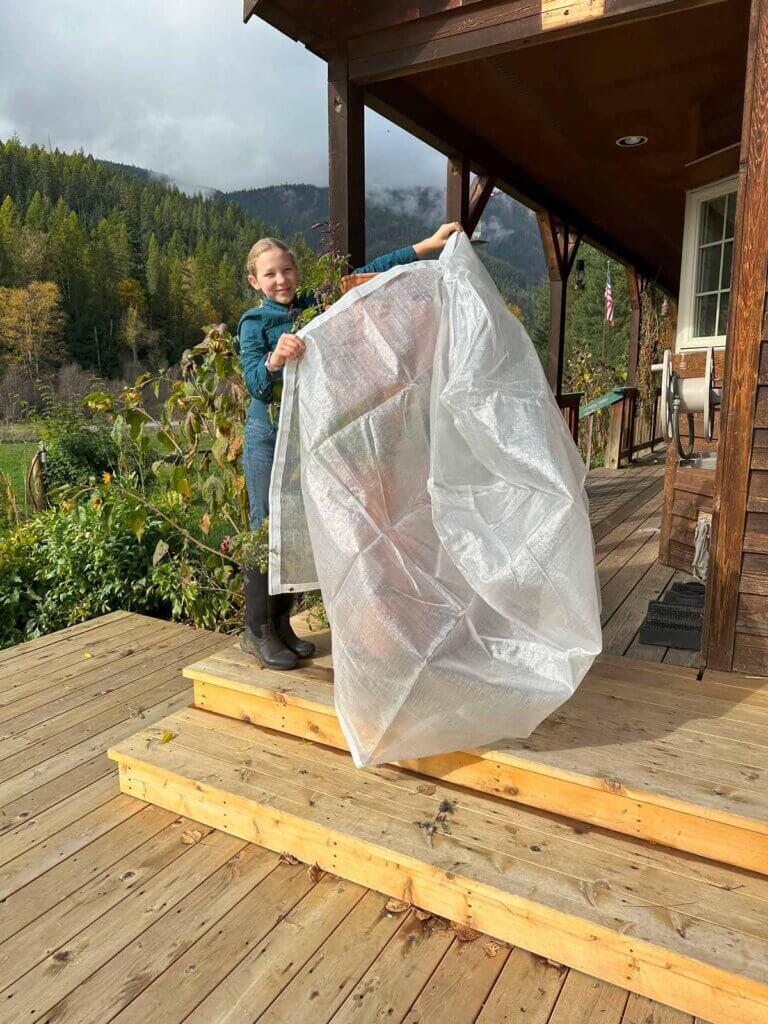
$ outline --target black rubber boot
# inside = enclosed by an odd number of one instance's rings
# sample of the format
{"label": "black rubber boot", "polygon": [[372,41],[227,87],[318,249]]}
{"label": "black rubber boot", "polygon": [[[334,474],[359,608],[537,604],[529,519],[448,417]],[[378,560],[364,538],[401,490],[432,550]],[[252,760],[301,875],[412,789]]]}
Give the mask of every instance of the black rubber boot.
{"label": "black rubber boot", "polygon": [[298,637],[293,630],[290,619],[293,602],[293,594],[287,594],[275,595],[270,598],[271,604],[271,620],[275,633],[285,645],[301,659],[310,658],[315,652],[315,645],[309,641]]}
{"label": "black rubber boot", "polygon": [[245,606],[246,627],[240,639],[240,646],[243,651],[257,657],[264,667],[276,670],[290,670],[296,668],[299,659],[277,634],[270,619],[267,574],[259,572],[258,569],[245,567],[244,572]]}

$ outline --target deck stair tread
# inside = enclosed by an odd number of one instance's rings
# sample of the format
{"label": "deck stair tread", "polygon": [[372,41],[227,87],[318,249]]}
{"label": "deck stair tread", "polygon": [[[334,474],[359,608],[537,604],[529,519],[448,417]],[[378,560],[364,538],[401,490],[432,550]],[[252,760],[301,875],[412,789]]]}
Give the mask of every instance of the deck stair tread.
{"label": "deck stair tread", "polygon": [[[748,869],[768,873],[768,682],[763,679],[709,673],[699,682],[694,669],[609,656],[600,657],[574,696],[525,740],[512,740],[487,748],[400,763],[425,774]],[[270,672],[237,648],[224,648],[185,669],[185,676],[194,681],[195,705],[201,708],[345,749],[346,744],[333,708],[332,667],[327,634],[318,638],[318,656],[290,673]]]}
{"label": "deck stair tread", "polygon": [[390,766],[358,771],[345,751],[191,707],[145,728],[109,751],[119,766],[122,791],[326,870],[616,984],[719,1024],[768,1024],[768,878],[660,847]]}

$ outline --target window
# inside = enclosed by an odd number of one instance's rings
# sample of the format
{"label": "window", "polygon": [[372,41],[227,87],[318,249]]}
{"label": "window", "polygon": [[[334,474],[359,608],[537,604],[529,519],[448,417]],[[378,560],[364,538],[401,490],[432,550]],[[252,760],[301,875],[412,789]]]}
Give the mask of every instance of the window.
{"label": "window", "polygon": [[724,344],[728,318],[735,219],[736,191],[736,179],[729,179],[687,195],[677,348],[695,348]]}

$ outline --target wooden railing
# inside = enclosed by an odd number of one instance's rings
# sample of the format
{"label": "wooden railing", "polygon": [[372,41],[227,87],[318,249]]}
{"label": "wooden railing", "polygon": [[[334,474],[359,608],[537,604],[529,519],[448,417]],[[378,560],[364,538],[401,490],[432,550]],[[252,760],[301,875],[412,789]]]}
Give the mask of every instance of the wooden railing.
{"label": "wooden railing", "polygon": [[[654,404],[649,413],[642,404],[636,387],[619,387],[586,404],[581,410],[581,436],[585,438],[584,455],[587,468],[591,467],[594,455],[604,447],[604,464],[606,468],[615,469],[632,462],[636,455],[645,450],[652,450],[664,441],[661,431],[660,400],[660,388],[656,388]],[[607,413],[608,419],[607,430],[604,422],[595,430],[596,418]]]}
{"label": "wooden railing", "polygon": [[641,404],[639,393],[636,387],[621,388],[621,397],[611,408],[611,416],[605,458],[605,467],[611,469],[616,469],[631,462],[638,453],[647,450],[651,451],[664,441],[661,431],[661,416],[660,411],[661,389],[656,387],[653,408],[649,411]]}
{"label": "wooden railing", "polygon": [[577,392],[557,395],[557,402],[562,412],[575,443],[578,444],[579,434],[580,403],[583,396],[583,392]]}

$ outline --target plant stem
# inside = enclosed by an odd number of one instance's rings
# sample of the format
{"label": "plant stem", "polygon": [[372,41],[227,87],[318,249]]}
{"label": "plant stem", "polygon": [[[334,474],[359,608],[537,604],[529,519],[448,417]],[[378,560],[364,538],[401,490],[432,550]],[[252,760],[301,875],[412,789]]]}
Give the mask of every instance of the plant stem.
{"label": "plant stem", "polygon": [[213,554],[220,558],[225,559],[234,565],[239,566],[236,560],[211,547],[200,541],[192,534],[187,530],[181,526],[151,502],[135,493],[123,488],[119,485],[112,485],[115,490],[132,499],[138,501],[172,526],[175,530],[201,549]]}

